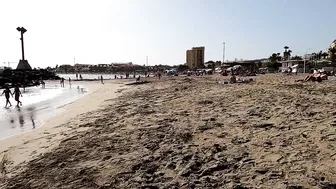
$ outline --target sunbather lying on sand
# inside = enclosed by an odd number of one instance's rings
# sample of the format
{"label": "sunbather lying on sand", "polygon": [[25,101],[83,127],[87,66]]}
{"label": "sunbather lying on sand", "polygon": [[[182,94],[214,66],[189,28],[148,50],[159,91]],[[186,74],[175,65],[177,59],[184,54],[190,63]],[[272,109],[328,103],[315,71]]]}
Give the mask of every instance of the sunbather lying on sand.
{"label": "sunbather lying on sand", "polygon": [[236,83],[237,81],[235,76],[233,74],[230,79],[230,83]]}
{"label": "sunbather lying on sand", "polygon": [[314,81],[321,82],[323,80],[328,80],[328,76],[326,74],[320,73],[314,73],[313,75],[309,75],[305,77],[305,79],[296,80],[296,82],[309,82],[307,81],[316,82]]}

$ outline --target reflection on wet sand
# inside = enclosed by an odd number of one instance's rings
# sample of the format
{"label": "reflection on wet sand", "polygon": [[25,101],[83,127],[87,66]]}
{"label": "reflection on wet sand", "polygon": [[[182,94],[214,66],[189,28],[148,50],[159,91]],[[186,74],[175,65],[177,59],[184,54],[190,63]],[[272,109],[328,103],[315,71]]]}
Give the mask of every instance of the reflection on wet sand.
{"label": "reflection on wet sand", "polygon": [[34,130],[35,128],[35,122],[34,118],[35,116],[35,112],[36,108],[34,107],[30,107],[27,109],[29,112],[30,117],[32,124]]}
{"label": "reflection on wet sand", "polygon": [[[8,108],[0,109],[0,128],[2,132],[0,134],[0,139],[4,138],[28,131],[33,130],[41,126],[44,119],[47,119],[62,111],[59,109],[65,106],[65,105],[74,101],[81,97],[88,92],[86,88],[83,88],[79,86],[71,87],[74,89],[62,89],[61,93],[56,87],[55,89],[51,88],[42,89],[30,88],[24,97],[23,100],[24,105]],[[48,96],[52,96],[57,93],[55,97],[51,98],[47,98]],[[39,98],[42,101],[38,101]]]}
{"label": "reflection on wet sand", "polygon": [[[27,112],[28,111],[27,115],[29,115],[29,118],[32,123],[32,129],[35,129],[35,122],[34,118],[35,116],[35,112],[36,108],[33,106],[26,108]],[[23,128],[25,125],[26,124],[25,117],[22,111],[21,107],[17,107],[16,110],[17,108],[18,115],[17,113],[19,122],[21,128]],[[15,122],[15,118],[11,117],[10,122],[12,128],[15,128],[16,126]]]}

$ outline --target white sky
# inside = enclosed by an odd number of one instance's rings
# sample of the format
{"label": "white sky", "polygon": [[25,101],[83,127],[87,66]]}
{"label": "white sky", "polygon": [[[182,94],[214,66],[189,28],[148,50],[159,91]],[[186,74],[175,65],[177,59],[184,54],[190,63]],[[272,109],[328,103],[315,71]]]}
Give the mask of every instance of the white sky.
{"label": "white sky", "polygon": [[19,25],[25,27],[28,31],[24,34],[25,50],[25,57],[33,67],[44,67],[65,64],[73,64],[75,56],[76,58],[76,63],[86,63],[90,64],[120,62],[127,62],[131,61],[135,63],[142,64],[146,63],[146,56],[149,55],[149,62],[154,58],[154,62],[157,55],[150,56],[151,49],[147,45],[144,37],[140,37],[142,31],[137,31],[137,20],[141,14],[137,14],[141,9],[142,5],[140,1],[120,0],[29,0],[0,0],[0,66],[4,65],[4,62],[17,62],[21,59],[20,34],[16,29]]}
{"label": "white sky", "polygon": [[205,46],[205,61],[212,60],[217,61],[222,59],[223,42],[225,42],[225,60],[232,60],[236,58],[250,59],[267,57],[276,52],[283,52],[283,46],[289,46],[295,55],[302,55],[310,48],[312,52],[318,52],[327,48],[335,38],[336,28],[327,18],[333,18],[335,4],[336,0],[324,0],[320,2],[313,0],[304,1],[300,0],[286,1],[274,0],[0,0],[0,66],[4,66],[3,62],[18,62],[21,58],[20,35],[16,28],[21,25],[28,30],[25,34],[25,55],[32,67],[44,67],[65,64],[73,64],[75,56],[77,63],[90,64],[121,62],[131,62],[142,65],[146,63],[146,56],[149,56],[149,65],[162,64],[177,65],[185,62],[186,50],[196,46]]}

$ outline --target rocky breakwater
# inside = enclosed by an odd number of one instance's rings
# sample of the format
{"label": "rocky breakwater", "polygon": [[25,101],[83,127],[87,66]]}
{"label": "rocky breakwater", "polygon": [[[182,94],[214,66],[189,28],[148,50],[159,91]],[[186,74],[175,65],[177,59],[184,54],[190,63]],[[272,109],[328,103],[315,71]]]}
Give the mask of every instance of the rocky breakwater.
{"label": "rocky breakwater", "polygon": [[18,85],[21,87],[35,86],[40,85],[42,79],[43,80],[58,80],[61,78],[58,76],[53,72],[46,70],[42,69],[40,70],[29,70],[25,71],[19,70],[5,70],[1,73],[0,74],[0,88],[4,88],[6,86],[12,87],[16,85]]}

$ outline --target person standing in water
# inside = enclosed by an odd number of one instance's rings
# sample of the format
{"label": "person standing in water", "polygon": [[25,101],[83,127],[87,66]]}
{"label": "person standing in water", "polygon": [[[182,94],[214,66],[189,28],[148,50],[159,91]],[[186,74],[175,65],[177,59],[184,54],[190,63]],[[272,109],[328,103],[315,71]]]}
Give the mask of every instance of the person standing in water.
{"label": "person standing in water", "polygon": [[42,79],[41,81],[42,89],[45,89],[45,83]]}
{"label": "person standing in water", "polygon": [[1,96],[4,94],[5,94],[6,102],[5,108],[7,108],[8,103],[9,104],[11,108],[12,105],[10,101],[9,102],[10,95],[14,96],[13,95],[8,87],[6,87]]}
{"label": "person standing in water", "polygon": [[65,80],[62,76],[60,83],[61,87],[65,88],[64,87],[64,82]]}
{"label": "person standing in water", "polygon": [[19,98],[20,98],[20,95],[22,98],[22,94],[18,86],[16,86],[14,90],[15,101],[17,101],[17,106],[21,105],[22,107],[22,103]]}

